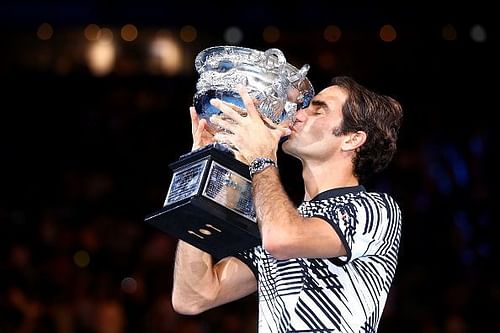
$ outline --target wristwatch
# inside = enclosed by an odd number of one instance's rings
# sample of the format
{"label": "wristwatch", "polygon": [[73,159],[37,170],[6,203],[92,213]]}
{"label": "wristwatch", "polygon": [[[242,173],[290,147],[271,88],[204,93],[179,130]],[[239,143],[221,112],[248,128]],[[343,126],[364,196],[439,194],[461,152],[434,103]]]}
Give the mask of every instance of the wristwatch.
{"label": "wristwatch", "polygon": [[266,168],[270,166],[276,167],[277,169],[277,165],[275,161],[269,158],[263,157],[256,157],[250,164],[249,169],[250,177],[252,177],[257,173],[261,172],[262,171]]}

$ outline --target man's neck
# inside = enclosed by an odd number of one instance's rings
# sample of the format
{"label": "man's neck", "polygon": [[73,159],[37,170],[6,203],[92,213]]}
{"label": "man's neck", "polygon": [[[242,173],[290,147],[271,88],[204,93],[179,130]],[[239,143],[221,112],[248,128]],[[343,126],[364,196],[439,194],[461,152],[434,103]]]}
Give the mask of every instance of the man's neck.
{"label": "man's neck", "polygon": [[302,173],[304,182],[305,192],[304,200],[309,200],[313,198],[318,194],[327,190],[332,189],[353,186],[359,185],[359,181],[357,177],[355,177],[352,171],[352,163],[350,162],[337,161],[325,162],[320,163],[304,163]]}

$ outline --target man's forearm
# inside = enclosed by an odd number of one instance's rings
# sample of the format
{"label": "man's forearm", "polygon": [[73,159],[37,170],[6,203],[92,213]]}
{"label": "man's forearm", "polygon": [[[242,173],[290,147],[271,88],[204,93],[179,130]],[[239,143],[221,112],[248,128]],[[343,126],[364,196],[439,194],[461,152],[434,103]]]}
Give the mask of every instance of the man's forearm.
{"label": "man's forearm", "polygon": [[296,208],[290,200],[283,187],[280,180],[278,170],[272,167],[269,167],[254,176],[252,181],[254,201],[259,226],[264,247],[271,253],[287,240],[289,239],[290,233],[294,231],[302,218],[299,215]]}
{"label": "man's forearm", "polygon": [[210,254],[202,251],[185,242],[180,240],[178,243],[175,261],[172,300],[174,308],[177,312],[185,314],[196,314],[205,310],[206,304],[211,302],[217,293],[214,286],[217,286],[215,274],[213,268],[213,260]]}

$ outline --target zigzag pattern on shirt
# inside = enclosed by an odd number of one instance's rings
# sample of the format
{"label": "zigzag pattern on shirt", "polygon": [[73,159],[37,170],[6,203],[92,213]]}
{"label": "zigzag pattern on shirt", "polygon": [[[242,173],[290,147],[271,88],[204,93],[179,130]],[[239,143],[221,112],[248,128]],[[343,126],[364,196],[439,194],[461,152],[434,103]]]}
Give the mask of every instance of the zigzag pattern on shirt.
{"label": "zigzag pattern on shirt", "polygon": [[277,260],[260,246],[237,255],[253,269],[258,268],[259,296],[259,333],[316,332],[376,332],[386,299],[396,270],[401,231],[401,213],[397,204],[389,195],[361,191],[337,196],[331,196],[324,199],[303,202],[297,210],[304,217],[321,217],[332,225],[348,248],[349,256],[345,258],[329,258],[325,259],[297,258],[286,260]]}

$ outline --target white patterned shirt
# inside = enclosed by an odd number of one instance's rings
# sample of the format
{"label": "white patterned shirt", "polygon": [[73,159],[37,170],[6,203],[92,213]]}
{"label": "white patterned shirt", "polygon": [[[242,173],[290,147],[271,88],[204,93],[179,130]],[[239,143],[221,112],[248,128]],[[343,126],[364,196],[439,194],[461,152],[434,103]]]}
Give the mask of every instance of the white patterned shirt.
{"label": "white patterned shirt", "polygon": [[303,217],[319,217],[328,222],[338,234],[347,252],[347,256],[331,258],[294,258],[287,260],[278,260],[260,246],[240,253],[236,256],[251,268],[258,280],[259,307],[259,333],[322,332],[376,332],[396,269],[401,231],[401,212],[396,202],[388,195],[383,193],[367,192],[362,185],[325,191],[319,194],[310,201],[304,201],[297,209]]}

